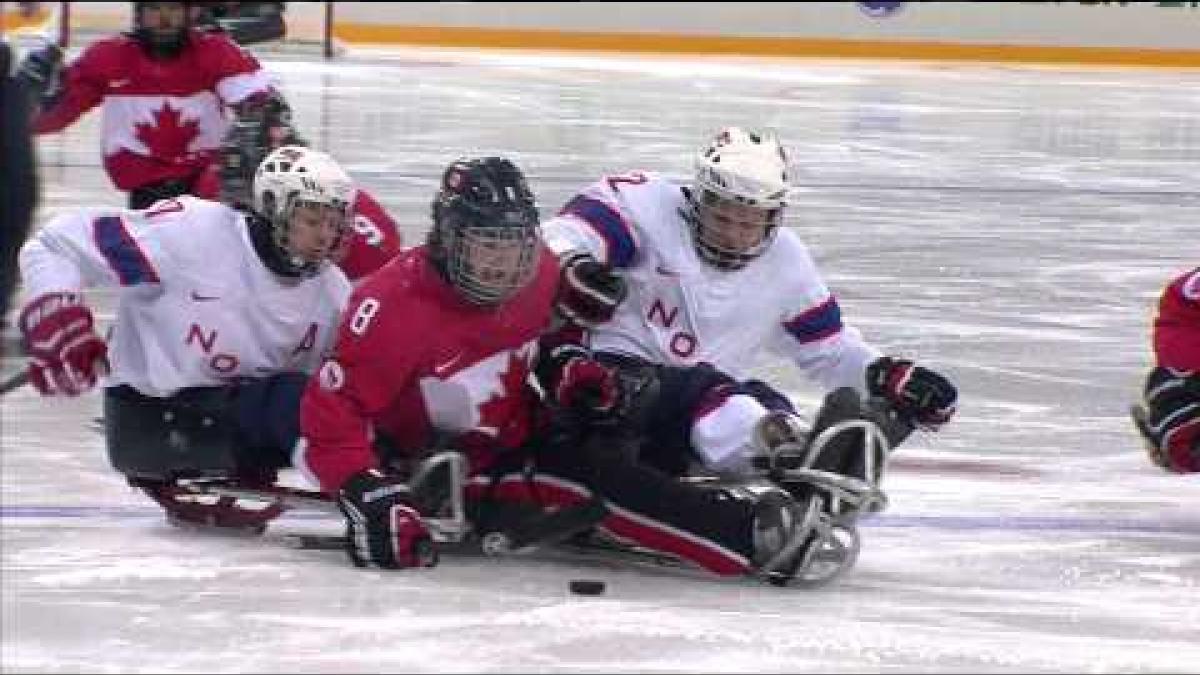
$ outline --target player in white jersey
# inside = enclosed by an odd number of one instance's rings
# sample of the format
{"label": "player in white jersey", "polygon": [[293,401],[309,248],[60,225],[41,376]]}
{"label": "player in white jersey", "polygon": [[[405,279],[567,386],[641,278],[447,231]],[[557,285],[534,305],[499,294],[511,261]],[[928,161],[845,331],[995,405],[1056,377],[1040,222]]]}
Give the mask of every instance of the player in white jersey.
{"label": "player in white jersey", "polygon": [[[949,420],[955,409],[957,391],[945,377],[903,358],[883,356],[853,328],[843,324],[840,308],[796,231],[781,227],[789,189],[786,153],[773,136],[735,128],[723,129],[697,157],[695,181],[683,186],[653,173],[637,172],[607,177],[583,189],[544,227],[545,239],[563,261],[565,291],[559,310],[587,329],[588,346],[603,359],[619,365],[637,381],[654,380],[640,407],[641,459],[665,471],[682,475],[697,461],[709,471],[737,473],[744,471],[782,443],[803,447],[807,425],[799,423],[789,399],[762,381],[747,378],[764,351],[787,358],[837,400],[838,417],[868,415],[860,400],[873,396],[890,403],[890,441],[899,443],[914,425],[934,430]],[[850,452],[846,457],[817,458],[817,466],[839,473],[861,472],[861,453]]]}
{"label": "player in white jersey", "polygon": [[[176,478],[231,475],[250,482],[273,482],[276,470],[287,465],[299,431],[299,400],[308,374],[325,358],[351,287],[343,273],[328,261],[344,240],[354,191],[347,174],[326,154],[298,146],[284,146],[263,159],[254,179],[255,209],[249,213],[189,196],[160,201],[147,210],[85,209],[58,216],[42,227],[20,252],[20,268],[28,301],[18,320],[29,356],[30,380],[42,394],[75,396],[92,388],[104,371],[104,421],[110,463],[162,504],[173,519],[204,521],[220,525],[260,525],[257,514],[187,503],[173,486]],[[94,316],[82,297],[85,287],[118,287],[117,313],[108,344],[96,334]]]}

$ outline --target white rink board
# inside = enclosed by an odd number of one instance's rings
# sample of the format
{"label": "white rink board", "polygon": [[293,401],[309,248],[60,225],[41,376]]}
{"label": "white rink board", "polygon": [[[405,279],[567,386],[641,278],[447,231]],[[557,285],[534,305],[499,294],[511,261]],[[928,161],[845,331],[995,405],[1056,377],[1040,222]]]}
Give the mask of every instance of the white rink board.
{"label": "white rink board", "polygon": [[[1197,3],[965,2],[899,2],[893,11],[874,11],[862,6],[887,3],[829,2],[736,2],[691,3],[684,12],[676,2],[335,2],[335,24],[461,27],[706,36],[774,37],[857,40],[942,42],[952,44],[993,44],[1056,47],[1094,47],[1199,50],[1200,8]],[[78,26],[95,30],[123,30],[130,24],[129,2],[73,2],[70,10]],[[324,2],[288,2],[286,18],[295,32],[318,36],[323,20]]]}

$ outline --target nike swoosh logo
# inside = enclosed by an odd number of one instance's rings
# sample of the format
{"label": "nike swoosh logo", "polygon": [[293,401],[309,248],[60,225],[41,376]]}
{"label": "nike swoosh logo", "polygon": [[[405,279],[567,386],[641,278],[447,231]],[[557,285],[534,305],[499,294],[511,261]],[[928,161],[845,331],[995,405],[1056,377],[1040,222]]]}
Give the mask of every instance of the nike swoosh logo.
{"label": "nike swoosh logo", "polygon": [[130,83],[130,79],[126,78],[126,79],[115,80],[111,82],[111,87],[115,89],[123,87]]}
{"label": "nike swoosh logo", "polygon": [[462,353],[458,353],[445,362],[434,366],[434,373],[439,377],[444,377],[465,355]]}
{"label": "nike swoosh logo", "polygon": [[677,273],[661,265],[657,265],[656,268],[657,273],[666,276],[678,276]]}
{"label": "nike swoosh logo", "polygon": [[209,296],[201,295],[195,291],[191,291],[191,299],[194,301],[200,302],[218,300],[220,296]]}

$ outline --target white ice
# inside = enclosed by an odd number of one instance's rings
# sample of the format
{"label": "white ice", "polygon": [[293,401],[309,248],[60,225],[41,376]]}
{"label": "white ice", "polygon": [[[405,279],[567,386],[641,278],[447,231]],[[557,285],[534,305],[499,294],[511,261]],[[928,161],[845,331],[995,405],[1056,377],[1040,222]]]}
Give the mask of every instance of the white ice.
{"label": "white ice", "polygon": [[[961,413],[942,433],[917,436],[896,452],[886,482],[892,506],[863,524],[864,549],[857,568],[833,587],[807,591],[594,562],[528,559],[446,558],[438,568],[385,573],[353,569],[341,553],[284,549],[277,533],[339,530],[337,521],[287,515],[262,539],[236,539],[178,531],[108,468],[101,435],[90,428],[98,398],[49,403],[22,389],[0,401],[3,640],[0,670],[124,672],[673,672],[677,671],[986,672],[1195,672],[1200,659],[1200,478],[1165,474],[1149,464],[1125,413],[1150,363],[1148,332],[1157,293],[1169,278],[1200,261],[1200,72],[816,61],[519,56],[445,51],[355,51],[333,62],[266,56],[310,140],[335,154],[403,223],[410,244],[423,237],[434,180],[448,161],[462,154],[504,153],[526,168],[545,214],[603,172],[642,168],[686,177],[693,152],[712,131],[728,123],[775,128],[791,146],[798,186],[788,222],[808,240],[848,320],[885,351],[914,357],[951,375],[961,387]],[[40,139],[45,217],[57,208],[121,202],[99,167],[98,114],[64,134]],[[808,405],[819,393],[786,364],[768,361],[761,369]],[[596,598],[571,596],[566,582],[580,577],[605,579],[609,592]],[[111,297],[97,294],[103,317],[110,320]]]}

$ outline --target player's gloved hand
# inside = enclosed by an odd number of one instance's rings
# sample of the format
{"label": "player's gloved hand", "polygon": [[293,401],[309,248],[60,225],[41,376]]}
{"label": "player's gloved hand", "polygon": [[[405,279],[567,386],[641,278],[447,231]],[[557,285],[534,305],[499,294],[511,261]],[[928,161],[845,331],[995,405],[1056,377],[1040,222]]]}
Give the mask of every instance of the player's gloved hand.
{"label": "player's gloved hand", "polygon": [[1153,462],[1164,469],[1181,473],[1200,472],[1200,372],[1174,370],[1163,367],[1155,367],[1148,376],[1144,393],[1145,419],[1141,429],[1146,438],[1148,451]]}
{"label": "player's gloved hand", "polygon": [[553,397],[556,403],[565,408],[604,415],[612,412],[617,406],[619,399],[619,381],[614,370],[590,358],[581,355],[568,357],[560,366],[553,390]]}
{"label": "player's gloved hand", "polygon": [[60,69],[63,59],[63,50],[56,43],[49,43],[44,46],[28,53],[17,68],[16,79],[24,83],[31,98],[31,104],[37,105],[42,103],[56,87]]}
{"label": "player's gloved hand", "polygon": [[396,477],[388,476],[376,469],[368,469],[354,475],[345,482],[337,494],[337,502],[347,520],[347,552],[352,562],[359,567],[373,566],[388,569],[435,566],[439,560],[430,533],[417,510],[412,505],[412,497],[408,486]]}
{"label": "player's gloved hand", "polygon": [[76,396],[90,389],[95,385],[98,374],[107,371],[107,345],[96,332],[93,314],[77,293],[60,292],[44,294],[28,303],[20,314],[18,325],[23,337],[25,350],[29,357],[28,368],[31,382],[42,395]]}
{"label": "player's gloved hand", "polygon": [[588,253],[577,253],[565,259],[562,265],[562,277],[557,302],[558,312],[581,326],[592,326],[608,321],[627,294],[627,286],[624,278],[613,273],[609,267],[601,263]]}
{"label": "player's gloved hand", "polygon": [[957,391],[954,385],[945,377],[929,369],[915,365],[913,361],[885,356],[874,361],[865,369],[868,392],[872,395],[883,397],[895,407],[898,413],[911,419],[915,426],[928,430],[936,430],[949,421],[956,411]]}

